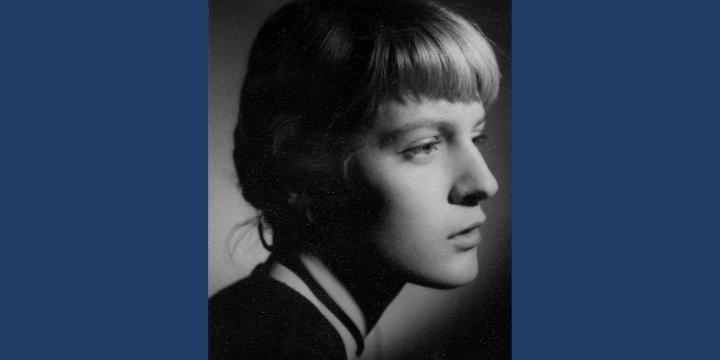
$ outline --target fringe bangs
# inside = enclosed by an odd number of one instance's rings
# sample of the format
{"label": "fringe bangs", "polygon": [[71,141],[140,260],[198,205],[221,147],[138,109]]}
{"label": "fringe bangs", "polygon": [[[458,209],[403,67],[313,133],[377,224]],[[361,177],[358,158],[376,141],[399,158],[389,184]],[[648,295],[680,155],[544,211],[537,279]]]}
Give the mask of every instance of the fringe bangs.
{"label": "fringe bangs", "polygon": [[441,8],[437,18],[403,29],[388,29],[376,39],[374,52],[370,62],[371,83],[377,86],[374,90],[386,97],[401,101],[405,96],[422,97],[466,102],[481,101],[485,106],[489,106],[496,100],[499,90],[500,74],[492,47],[481,31],[463,19]]}

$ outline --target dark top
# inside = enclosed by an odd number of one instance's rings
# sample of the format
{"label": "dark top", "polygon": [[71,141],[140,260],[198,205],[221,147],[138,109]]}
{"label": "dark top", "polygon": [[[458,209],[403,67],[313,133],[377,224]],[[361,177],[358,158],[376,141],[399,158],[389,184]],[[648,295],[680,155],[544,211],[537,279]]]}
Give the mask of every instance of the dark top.
{"label": "dark top", "polygon": [[250,359],[274,360],[279,359],[324,359],[329,360],[346,359],[344,344],[336,330],[311,302],[288,286],[268,276],[268,265],[261,265],[247,278],[232,284],[209,299],[209,360]]}

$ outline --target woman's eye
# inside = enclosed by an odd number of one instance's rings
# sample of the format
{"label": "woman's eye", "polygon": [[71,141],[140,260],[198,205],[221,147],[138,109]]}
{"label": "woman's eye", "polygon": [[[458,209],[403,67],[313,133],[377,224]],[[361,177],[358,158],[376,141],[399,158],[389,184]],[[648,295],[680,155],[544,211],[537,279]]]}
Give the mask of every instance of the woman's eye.
{"label": "woman's eye", "polygon": [[420,157],[426,157],[431,155],[438,150],[439,141],[435,139],[434,140],[412,147],[402,152],[406,159],[412,159]]}
{"label": "woman's eye", "polygon": [[483,145],[487,140],[488,139],[488,135],[486,133],[482,133],[472,138],[473,143],[477,146]]}

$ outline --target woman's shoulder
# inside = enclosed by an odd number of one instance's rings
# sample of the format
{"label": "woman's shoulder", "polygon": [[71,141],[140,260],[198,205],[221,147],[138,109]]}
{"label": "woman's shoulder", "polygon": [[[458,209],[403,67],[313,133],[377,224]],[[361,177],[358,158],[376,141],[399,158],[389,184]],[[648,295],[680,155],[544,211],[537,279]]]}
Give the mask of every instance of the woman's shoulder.
{"label": "woman's shoulder", "polygon": [[256,269],[250,277],[236,282],[209,299],[209,341],[210,359],[295,359],[302,358],[325,359],[345,359],[344,347],[341,339],[333,327],[312,303],[286,285],[270,277],[261,269]]}

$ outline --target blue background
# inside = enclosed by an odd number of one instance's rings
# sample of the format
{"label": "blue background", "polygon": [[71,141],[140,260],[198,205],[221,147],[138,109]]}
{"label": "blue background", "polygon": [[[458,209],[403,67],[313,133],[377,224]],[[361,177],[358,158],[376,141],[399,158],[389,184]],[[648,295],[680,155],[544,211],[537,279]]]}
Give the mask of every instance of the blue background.
{"label": "blue background", "polygon": [[514,359],[673,359],[720,358],[717,346],[719,316],[718,307],[718,194],[718,70],[717,11],[700,2],[634,1],[514,1],[513,14],[514,79],[513,110],[513,353]]}
{"label": "blue background", "polygon": [[[0,158],[2,162],[0,268],[3,301],[0,310],[0,358],[140,359],[147,358],[200,359],[206,357],[207,245],[207,3],[174,1],[156,2],[127,1],[109,5],[77,1],[59,3],[46,1],[2,5],[0,19],[1,69]],[[514,1],[513,12],[513,359],[718,358],[718,273],[717,188],[718,70],[716,10],[698,2],[629,1]]]}

